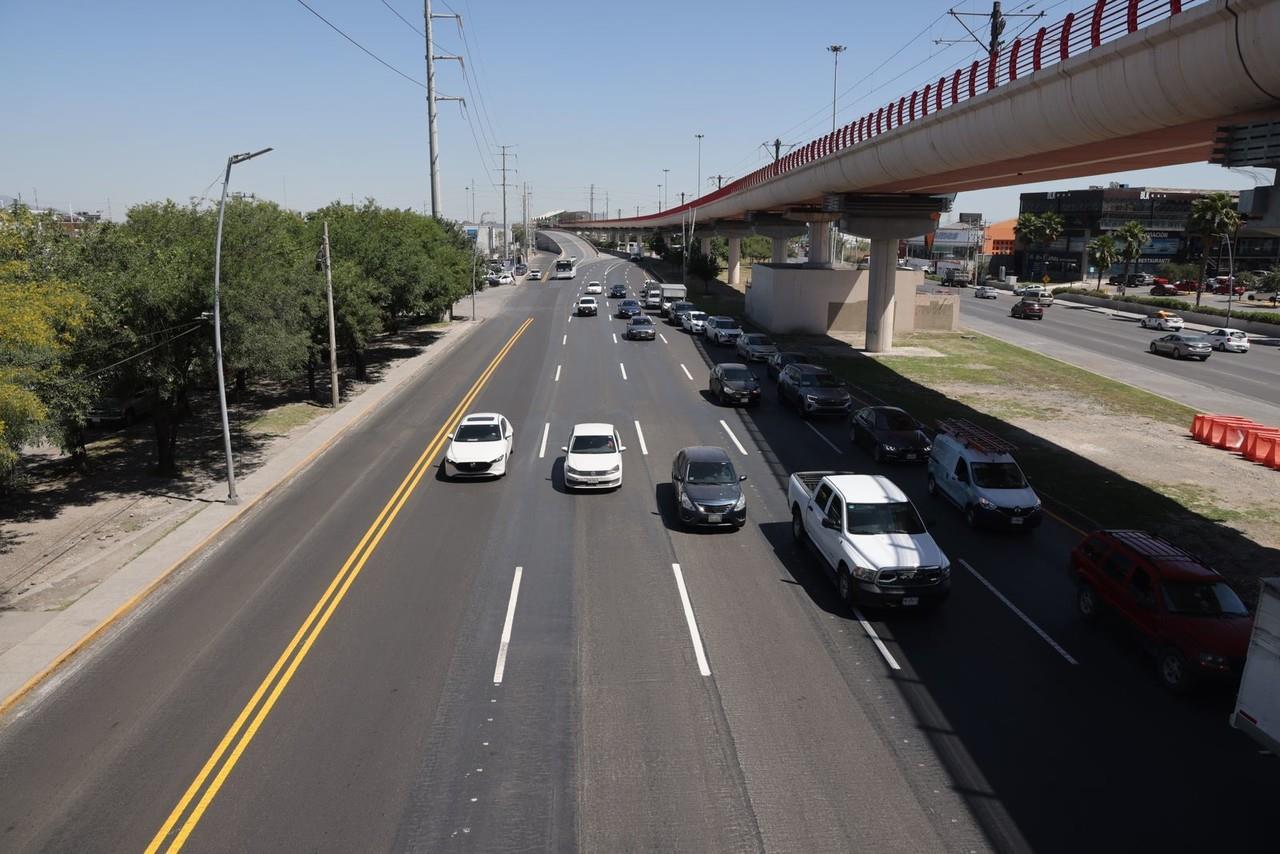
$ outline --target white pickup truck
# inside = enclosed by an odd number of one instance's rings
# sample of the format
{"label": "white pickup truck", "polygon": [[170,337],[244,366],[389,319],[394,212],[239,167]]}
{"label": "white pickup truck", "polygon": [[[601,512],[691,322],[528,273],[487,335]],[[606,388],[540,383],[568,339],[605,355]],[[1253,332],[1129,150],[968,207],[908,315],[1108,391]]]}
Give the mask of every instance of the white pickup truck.
{"label": "white pickup truck", "polygon": [[891,480],[883,476],[814,471],[792,473],[788,486],[788,502],[791,508],[793,536],[797,542],[810,544],[837,585],[841,599],[851,606],[858,604],[893,607],[926,608],[942,604],[950,590],[950,562],[928,532],[913,503]]}
{"label": "white pickup truck", "polygon": [[1232,725],[1246,733],[1274,754],[1280,756],[1280,578],[1262,579],[1261,593],[1234,711],[1231,720]]}

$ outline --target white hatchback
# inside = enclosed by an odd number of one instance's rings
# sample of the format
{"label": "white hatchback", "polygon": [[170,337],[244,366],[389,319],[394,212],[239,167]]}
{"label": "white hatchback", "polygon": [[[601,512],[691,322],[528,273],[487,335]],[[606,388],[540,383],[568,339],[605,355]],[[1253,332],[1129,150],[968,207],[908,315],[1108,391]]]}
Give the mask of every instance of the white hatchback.
{"label": "white hatchback", "polygon": [[587,294],[601,294],[603,291],[602,283],[598,281],[591,281],[586,285],[585,292]]}
{"label": "white hatchback", "polygon": [[1218,328],[1207,333],[1207,337],[1213,349],[1225,352],[1249,352],[1251,344],[1245,332],[1235,329]]}
{"label": "white hatchback", "polygon": [[622,482],[622,462],[621,453],[626,450],[614,426],[607,423],[583,423],[574,426],[567,445],[560,448],[565,454],[563,471],[565,489],[612,489],[620,487]]}
{"label": "white hatchback", "polygon": [[499,477],[506,474],[508,461],[513,449],[513,427],[505,417],[497,413],[471,413],[463,418],[454,432],[449,435],[451,442],[445,456],[445,474],[454,477]]}

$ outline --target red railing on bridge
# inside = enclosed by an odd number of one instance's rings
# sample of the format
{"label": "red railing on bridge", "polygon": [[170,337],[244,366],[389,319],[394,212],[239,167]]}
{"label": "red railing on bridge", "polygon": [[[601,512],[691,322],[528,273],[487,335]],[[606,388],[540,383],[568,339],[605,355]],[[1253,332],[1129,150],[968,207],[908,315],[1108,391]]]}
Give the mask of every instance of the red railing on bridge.
{"label": "red railing on bridge", "polygon": [[[873,140],[877,136],[1014,81],[1026,75],[1125,36],[1155,22],[1180,14],[1186,6],[1198,5],[1205,0],[1095,0],[1087,8],[1066,15],[1060,23],[1037,29],[1029,44],[1019,37],[997,55],[986,57],[877,108],[833,132],[796,149],[781,158],[706,195],[678,207],[627,220],[641,221],[689,211],[768,181],[823,158]],[[934,100],[932,110],[928,104],[931,94]]]}

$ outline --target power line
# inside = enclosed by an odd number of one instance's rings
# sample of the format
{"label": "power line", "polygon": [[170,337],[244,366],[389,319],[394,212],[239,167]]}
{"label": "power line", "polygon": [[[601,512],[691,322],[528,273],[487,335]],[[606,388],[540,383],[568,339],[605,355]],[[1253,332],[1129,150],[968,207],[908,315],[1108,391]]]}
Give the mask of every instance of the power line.
{"label": "power line", "polygon": [[386,0],[379,0],[389,10],[416,34],[420,37],[425,38],[425,34],[419,29],[414,26],[411,22],[406,19]]}
{"label": "power line", "polygon": [[367,55],[385,67],[413,84],[425,89],[424,83],[406,74],[385,61],[355,40],[311,7],[303,0],[295,0],[301,5],[336,32]]}

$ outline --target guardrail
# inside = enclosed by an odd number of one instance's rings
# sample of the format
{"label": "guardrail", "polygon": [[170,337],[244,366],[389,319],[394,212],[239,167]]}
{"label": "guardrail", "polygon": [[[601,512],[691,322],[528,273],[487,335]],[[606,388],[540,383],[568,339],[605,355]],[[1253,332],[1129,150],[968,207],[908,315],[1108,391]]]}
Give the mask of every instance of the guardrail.
{"label": "guardrail", "polygon": [[[1205,4],[1208,0],[1096,0],[1086,8],[1066,15],[1058,24],[1040,28],[1027,38],[1019,37],[1002,50],[938,78],[832,132],[794,150],[770,164],[683,205],[647,215],[625,218],[617,222],[636,223],[693,210],[776,178],[824,158],[868,142],[885,133],[984,94],[1023,77],[1126,36],[1156,22],[1178,15],[1188,8]],[[584,227],[611,222],[607,220],[573,225]]]}

